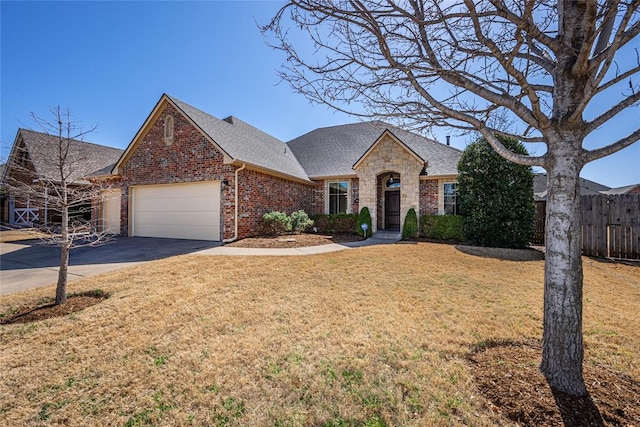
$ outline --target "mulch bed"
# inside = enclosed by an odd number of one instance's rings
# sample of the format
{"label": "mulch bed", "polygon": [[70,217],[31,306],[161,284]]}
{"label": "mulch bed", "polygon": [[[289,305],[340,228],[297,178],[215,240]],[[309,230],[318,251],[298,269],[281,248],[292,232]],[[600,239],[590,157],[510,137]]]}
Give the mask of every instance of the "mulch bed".
{"label": "mulch bed", "polygon": [[60,305],[56,305],[52,302],[40,305],[29,307],[25,307],[5,318],[0,318],[0,324],[26,323],[69,315],[97,304],[108,298],[109,294],[99,291],[91,291],[77,294],[72,294],[67,297],[67,302]]}
{"label": "mulch bed", "polygon": [[584,376],[589,396],[578,398],[551,390],[538,368],[542,350],[538,344],[528,343],[500,343],[487,346],[472,355],[470,359],[479,389],[490,403],[493,410],[519,425],[532,426],[640,426],[640,382],[603,366],[584,363]]}
{"label": "mulch bed", "polygon": [[360,236],[353,234],[321,235],[323,234],[308,234],[295,234],[276,236],[267,236],[246,238],[227,244],[231,247],[258,248],[290,248],[316,246],[334,243],[345,243],[364,240]]}

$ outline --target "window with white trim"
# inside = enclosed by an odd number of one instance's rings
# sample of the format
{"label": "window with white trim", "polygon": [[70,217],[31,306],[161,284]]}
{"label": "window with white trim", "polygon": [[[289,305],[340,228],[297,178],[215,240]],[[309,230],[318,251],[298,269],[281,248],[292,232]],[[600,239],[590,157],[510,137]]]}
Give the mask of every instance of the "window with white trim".
{"label": "window with white trim", "polygon": [[347,213],[348,205],[349,181],[340,181],[338,182],[328,182],[328,207],[329,205],[328,213],[331,214]]}
{"label": "window with white trim", "polygon": [[458,189],[457,191],[458,183],[444,183],[443,186],[443,214],[458,215],[460,214],[459,204]]}

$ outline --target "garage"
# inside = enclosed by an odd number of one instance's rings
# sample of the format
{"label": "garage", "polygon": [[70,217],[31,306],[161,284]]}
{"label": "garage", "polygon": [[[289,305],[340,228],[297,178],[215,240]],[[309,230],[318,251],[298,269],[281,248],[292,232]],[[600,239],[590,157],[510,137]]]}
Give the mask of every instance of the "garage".
{"label": "garage", "polygon": [[207,181],[205,182],[158,185],[146,185],[130,187],[131,236],[220,241],[220,181]]}
{"label": "garage", "polygon": [[103,190],[101,199],[102,205],[101,217],[102,221],[101,225],[103,231],[107,231],[116,234],[120,234],[120,223],[121,201],[121,190],[119,189]]}

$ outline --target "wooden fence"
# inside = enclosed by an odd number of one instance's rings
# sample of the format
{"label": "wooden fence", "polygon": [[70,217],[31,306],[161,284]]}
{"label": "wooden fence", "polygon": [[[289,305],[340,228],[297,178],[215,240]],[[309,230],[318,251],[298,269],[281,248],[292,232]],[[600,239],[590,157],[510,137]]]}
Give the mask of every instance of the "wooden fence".
{"label": "wooden fence", "polygon": [[[626,195],[593,195],[581,196],[582,242],[583,254],[587,256],[640,260],[640,194],[628,194]],[[536,231],[534,235],[534,243],[544,244],[544,221],[546,202],[536,202]],[[542,222],[542,230],[538,229]]]}
{"label": "wooden fence", "polygon": [[534,234],[532,239],[532,243],[536,245],[544,245],[545,239],[545,232],[546,210],[546,201],[535,201],[535,215]]}

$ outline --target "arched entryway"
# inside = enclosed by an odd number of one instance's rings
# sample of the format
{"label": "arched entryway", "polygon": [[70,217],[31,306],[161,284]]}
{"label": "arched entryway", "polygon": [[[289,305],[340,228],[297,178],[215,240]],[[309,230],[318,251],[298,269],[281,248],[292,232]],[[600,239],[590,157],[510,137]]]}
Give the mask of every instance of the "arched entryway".
{"label": "arched entryway", "polygon": [[399,172],[388,171],[377,176],[377,212],[381,213],[377,217],[377,228],[381,230],[388,230],[399,231],[401,226],[401,176]]}

